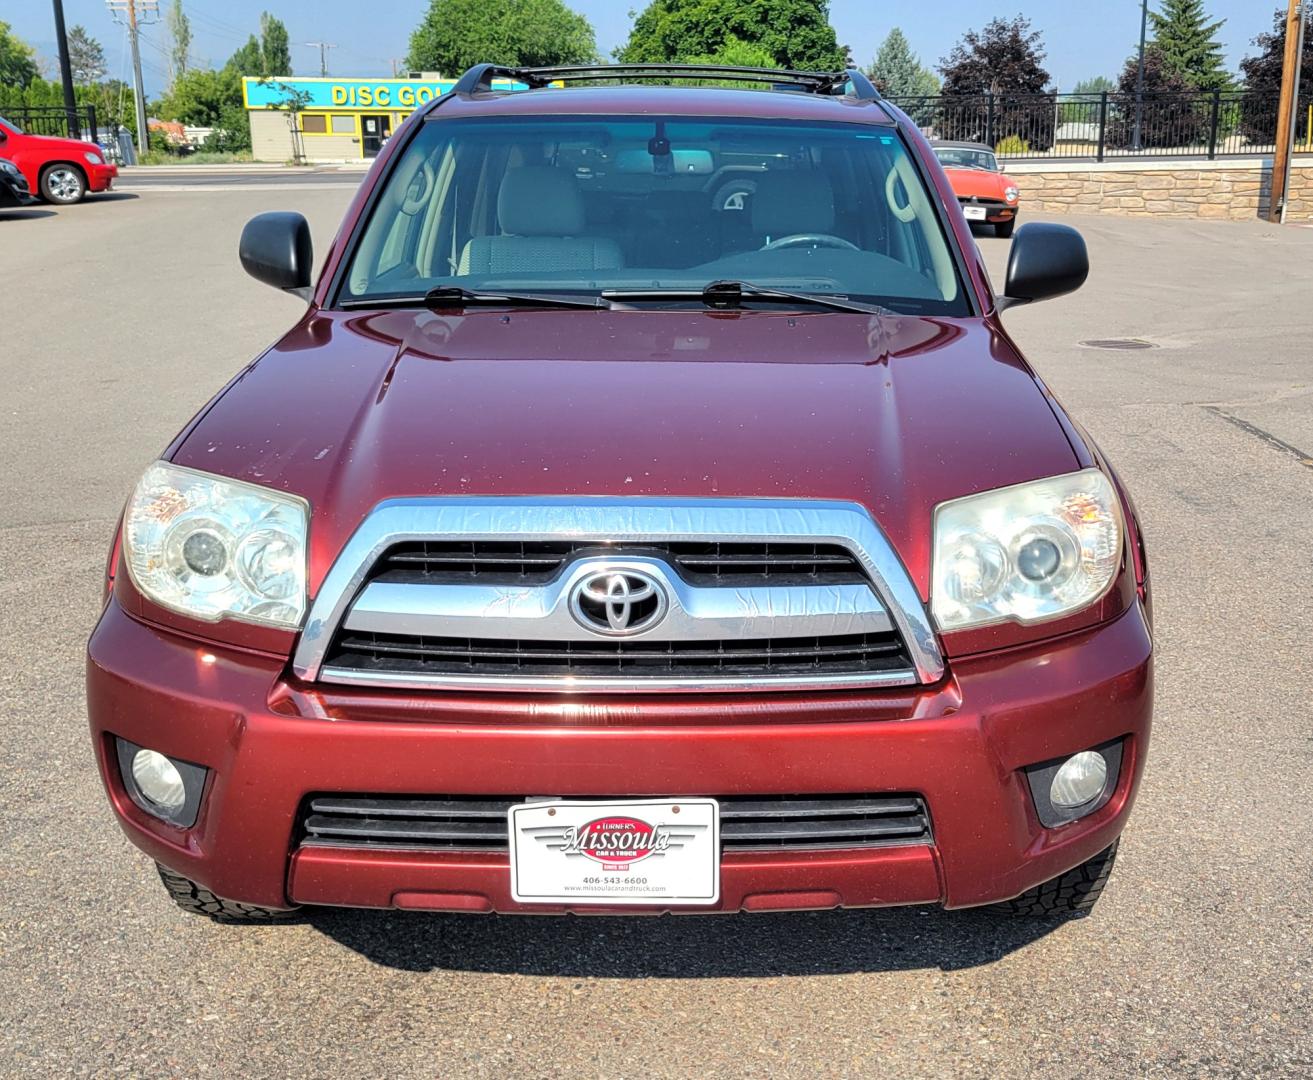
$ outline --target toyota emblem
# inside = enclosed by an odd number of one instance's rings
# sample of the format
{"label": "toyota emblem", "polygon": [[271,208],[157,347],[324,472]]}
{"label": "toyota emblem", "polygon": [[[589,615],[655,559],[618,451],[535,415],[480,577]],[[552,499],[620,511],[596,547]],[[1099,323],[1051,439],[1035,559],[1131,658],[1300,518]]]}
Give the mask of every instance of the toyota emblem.
{"label": "toyota emblem", "polygon": [[667,613],[667,600],[665,589],[655,577],[641,571],[630,569],[603,568],[587,574],[574,585],[570,597],[570,613],[580,625],[595,633],[613,636],[626,636],[640,633],[657,624]]}

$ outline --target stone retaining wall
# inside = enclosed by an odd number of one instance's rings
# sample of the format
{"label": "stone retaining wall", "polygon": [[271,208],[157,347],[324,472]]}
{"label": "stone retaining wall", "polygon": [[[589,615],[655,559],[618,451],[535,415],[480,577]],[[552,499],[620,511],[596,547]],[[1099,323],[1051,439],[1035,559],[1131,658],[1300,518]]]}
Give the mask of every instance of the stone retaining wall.
{"label": "stone retaining wall", "polygon": [[[1093,212],[1137,216],[1245,220],[1266,217],[1270,195],[1271,160],[1248,159],[1228,162],[1184,162],[1177,166],[1159,162],[1078,163],[1061,166],[1045,163],[1017,163],[1005,165],[1006,172],[1016,180],[1020,191],[1023,218],[1027,209],[1046,213]],[[1313,160],[1297,157],[1292,168],[1287,222],[1313,221]]]}

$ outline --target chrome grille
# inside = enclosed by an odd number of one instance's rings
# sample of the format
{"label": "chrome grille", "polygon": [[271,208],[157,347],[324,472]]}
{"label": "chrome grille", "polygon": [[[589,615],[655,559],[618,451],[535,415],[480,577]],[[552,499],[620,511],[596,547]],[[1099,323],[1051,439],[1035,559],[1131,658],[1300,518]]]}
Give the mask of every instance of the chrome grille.
{"label": "chrome grille", "polygon": [[370,580],[451,584],[466,581],[488,584],[540,584],[554,579],[570,561],[580,557],[639,556],[662,558],[688,582],[703,585],[855,583],[868,580],[852,550],[833,544],[797,543],[696,542],[605,545],[590,542],[526,541],[421,540],[395,545],[386,551],[369,574]]}
{"label": "chrome grille", "polygon": [[400,499],[378,505],[348,541],[318,591],[293,658],[293,670],[303,680],[366,686],[461,690],[602,692],[816,690],[931,683],[943,675],[942,658],[922,602],[888,541],[863,507],[847,503],[770,500],[680,500],[528,497]]}
{"label": "chrome grille", "polygon": [[[929,814],[923,798],[912,794],[860,795],[760,795],[719,797],[722,852],[872,847],[933,842]],[[301,844],[311,846],[383,847],[507,852],[507,815],[510,805],[527,801],[524,797],[443,795],[424,797],[381,795],[322,795],[312,796],[303,808],[300,823]]]}

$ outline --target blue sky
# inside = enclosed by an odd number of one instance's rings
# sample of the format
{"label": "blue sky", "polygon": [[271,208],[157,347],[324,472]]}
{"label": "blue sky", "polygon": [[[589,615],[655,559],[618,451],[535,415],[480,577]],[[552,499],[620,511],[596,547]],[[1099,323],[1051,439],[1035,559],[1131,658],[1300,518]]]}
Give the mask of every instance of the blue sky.
{"label": "blue sky", "polygon": [[[966,29],[980,26],[993,15],[1026,14],[1044,35],[1048,53],[1047,66],[1063,90],[1094,74],[1115,75],[1138,41],[1139,0],[1012,0],[996,7],[973,0],[893,3],[876,0],[831,0],[831,18],[841,42],[851,45],[857,61],[867,64],[891,27],[900,25],[923,61],[934,67]],[[397,0],[373,5],[354,0],[183,0],[193,26],[193,53],[200,62],[220,65],[257,27],[260,11],[270,9],[288,24],[297,74],[318,75],[319,51],[294,43],[325,40],[339,45],[329,53],[331,74],[377,76],[391,73],[393,60],[405,56],[410,33],[427,7],[427,0]],[[1228,20],[1220,33],[1233,71],[1255,35],[1270,28],[1277,0],[1209,0],[1207,6],[1214,17]],[[83,24],[103,45],[113,73],[124,70],[124,33],[110,18],[103,0],[64,0],[67,24]],[[631,21],[628,10],[642,7],[645,0],[566,0],[593,23],[601,49],[607,53],[626,39]],[[47,1],[7,5],[3,16],[20,36],[48,55],[54,52],[51,4]],[[161,25],[144,30],[143,64],[148,93],[157,93],[166,78],[165,33]]]}

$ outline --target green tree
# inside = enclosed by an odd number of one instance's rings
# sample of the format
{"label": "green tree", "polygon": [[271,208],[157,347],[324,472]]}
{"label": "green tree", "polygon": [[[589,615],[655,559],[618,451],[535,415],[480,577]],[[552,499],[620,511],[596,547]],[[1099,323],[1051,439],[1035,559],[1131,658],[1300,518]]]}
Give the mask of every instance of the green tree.
{"label": "green tree", "polygon": [[435,71],[452,78],[476,63],[489,62],[515,66],[536,66],[590,62],[598,59],[593,29],[586,19],[558,0],[431,0],[428,12],[411,36],[407,66],[412,70]]}
{"label": "green tree", "polygon": [[1096,107],[1100,101],[1102,93],[1115,91],[1118,85],[1111,79],[1105,76],[1099,75],[1079,81],[1072,90],[1072,96],[1064,99],[1061,108],[1061,118],[1063,123],[1083,123],[1095,121],[1097,117]]}
{"label": "green tree", "polygon": [[835,70],[844,66],[846,56],[828,19],[828,3],[823,0],[655,0],[636,18],[628,41],[614,56],[623,63],[677,63],[717,54],[732,39],[755,46],[772,59],[774,66],[803,70]]}
{"label": "green tree", "polygon": [[152,112],[162,119],[179,121],[189,126],[210,127],[223,134],[207,148],[227,150],[247,149],[250,145],[249,119],[243,106],[241,86],[242,73],[231,62],[220,70],[192,69],[179,76],[166,94],[152,105]]}
{"label": "green tree", "polygon": [[75,25],[68,30],[67,39],[70,66],[75,83],[86,86],[97,82],[105,76],[107,69],[103,48],[81,25]]}
{"label": "green tree", "polygon": [[192,36],[189,20],[182,6],[182,0],[174,0],[165,17],[170,40],[169,53],[171,65],[171,76],[174,80],[186,73],[190,65],[190,47]]}
{"label": "green tree", "polygon": [[[771,68],[776,66],[773,56],[760,45],[743,41],[730,34],[716,52],[688,58],[687,63],[717,66]],[[749,89],[764,89],[763,84],[757,82],[712,80],[691,80],[692,85],[734,86]]]}
{"label": "green tree", "polygon": [[251,35],[246,43],[236,50],[225,66],[240,75],[263,78],[287,76],[291,74],[291,64],[289,36],[285,26],[281,21],[266,12],[261,15],[261,36]]}
{"label": "green tree", "polygon": [[[103,127],[126,126],[135,133],[135,108],[130,87],[118,80],[106,80],[95,84],[75,86],[75,101],[79,106],[92,105],[96,108],[98,125]],[[0,85],[0,112],[27,107],[63,107],[62,85],[57,81],[37,78],[24,87]]]}
{"label": "green tree", "polygon": [[291,76],[292,66],[289,35],[285,25],[267,11],[260,16],[260,47],[263,65],[262,75],[266,77]]}
{"label": "green tree", "polygon": [[9,23],[0,21],[0,86],[22,89],[26,89],[40,75],[32,48],[12,33]]}
{"label": "green tree", "polygon": [[230,69],[240,75],[245,75],[253,77],[263,77],[265,73],[263,69],[264,65],[264,59],[259,40],[255,35],[251,35],[246,43],[240,47],[234,52],[225,65],[225,69]]}
{"label": "green tree", "polygon": [[885,95],[893,98],[915,96],[931,96],[939,93],[940,80],[930,69],[922,65],[918,56],[913,53],[909,43],[900,28],[896,27],[890,31],[878,50],[873,63],[867,70],[867,74]]}
{"label": "green tree", "polygon": [[1216,35],[1226,20],[1209,21],[1203,0],[1162,0],[1162,10],[1149,12],[1153,30],[1153,42],[1167,67],[1180,73],[1190,89],[1205,90],[1226,89],[1232,85],[1232,79],[1225,69],[1222,47]]}

